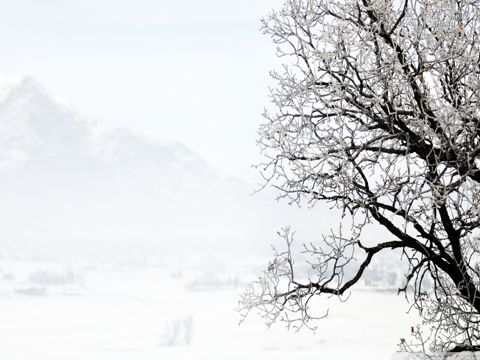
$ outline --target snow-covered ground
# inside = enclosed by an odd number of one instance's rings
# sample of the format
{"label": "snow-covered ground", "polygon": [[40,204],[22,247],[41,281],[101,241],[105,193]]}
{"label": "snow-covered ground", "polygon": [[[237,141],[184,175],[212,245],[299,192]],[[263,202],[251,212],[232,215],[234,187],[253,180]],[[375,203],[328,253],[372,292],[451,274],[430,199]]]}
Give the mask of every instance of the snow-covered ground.
{"label": "snow-covered ground", "polygon": [[0,264],[0,353],[2,359],[17,360],[83,360],[194,359],[289,359],[293,358],[350,359],[391,359],[399,338],[408,336],[409,327],[416,323],[415,316],[406,314],[408,307],[403,298],[390,292],[361,290],[354,292],[346,303],[326,299],[331,315],[319,323],[319,328],[315,333],[305,330],[299,332],[287,331],[281,323],[268,329],[254,313],[241,325],[235,308],[242,289],[242,282],[253,276],[253,272],[239,265],[222,267],[220,262],[216,273],[212,272],[214,268],[194,265],[184,261],[166,261],[160,265],[129,268],[114,266],[96,266],[42,263],[33,261],[4,259]]}

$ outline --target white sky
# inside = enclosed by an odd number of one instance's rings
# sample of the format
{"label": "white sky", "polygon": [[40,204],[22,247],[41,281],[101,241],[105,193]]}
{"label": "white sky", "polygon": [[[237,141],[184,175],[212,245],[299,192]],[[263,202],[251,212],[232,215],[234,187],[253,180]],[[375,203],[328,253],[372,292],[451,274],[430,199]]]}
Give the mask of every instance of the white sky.
{"label": "white sky", "polygon": [[84,115],[129,128],[159,139],[179,141],[194,149],[221,173],[248,179],[254,172],[248,168],[258,157],[259,151],[255,144],[256,130],[261,120],[261,113],[268,100],[269,71],[275,64],[274,46],[269,39],[259,32],[260,18],[270,10],[281,6],[282,0],[188,0],[180,1],[150,0],[0,0],[0,72],[32,76],[42,83],[52,93],[61,97],[78,109]]}

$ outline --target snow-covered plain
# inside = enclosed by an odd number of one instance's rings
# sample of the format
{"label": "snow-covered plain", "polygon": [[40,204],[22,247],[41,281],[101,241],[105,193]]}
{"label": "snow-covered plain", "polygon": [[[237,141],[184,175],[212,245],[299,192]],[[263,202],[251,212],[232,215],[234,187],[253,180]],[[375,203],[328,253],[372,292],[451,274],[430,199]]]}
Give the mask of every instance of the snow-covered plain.
{"label": "snow-covered plain", "polygon": [[358,290],[352,293],[349,300],[343,303],[327,298],[324,305],[330,308],[330,316],[320,321],[316,333],[305,329],[299,332],[287,331],[281,323],[268,329],[254,313],[241,325],[235,307],[244,282],[254,275],[254,271],[243,264],[221,264],[217,274],[212,274],[209,268],[183,260],[165,260],[159,265],[130,268],[115,266],[95,266],[45,263],[26,260],[6,260],[1,261],[0,284],[0,353],[2,359],[34,360],[87,359],[91,360],[152,359],[283,359],[300,358],[385,360],[391,358],[399,338],[407,336],[411,325],[415,324],[415,315],[406,314],[408,307],[403,298],[391,292]]}

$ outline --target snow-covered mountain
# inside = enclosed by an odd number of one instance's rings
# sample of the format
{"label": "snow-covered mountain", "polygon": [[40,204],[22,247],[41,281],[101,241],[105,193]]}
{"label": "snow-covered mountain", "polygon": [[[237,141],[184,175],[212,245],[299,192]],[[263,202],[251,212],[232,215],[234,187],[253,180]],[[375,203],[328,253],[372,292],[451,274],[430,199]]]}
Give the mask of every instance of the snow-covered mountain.
{"label": "snow-covered mountain", "polygon": [[182,232],[175,228],[181,218],[189,224],[195,213],[193,203],[204,200],[197,196],[201,189],[204,196],[218,179],[203,159],[190,149],[178,143],[166,144],[132,132],[126,129],[112,128],[100,122],[85,118],[68,105],[49,94],[41,85],[31,78],[15,79],[0,76],[0,214],[3,224],[0,228],[1,243],[6,247],[44,254],[54,253],[63,248],[63,252],[76,251],[79,243],[88,244],[82,248],[91,251],[110,246],[114,243],[128,242],[131,247],[146,241],[168,241]]}
{"label": "snow-covered mountain", "polygon": [[207,164],[197,154],[180,144],[163,144],[125,129],[111,128],[99,122],[84,118],[71,107],[51,95],[37,82],[30,77],[15,81],[2,81],[0,76],[0,171],[4,171],[35,159],[83,157],[88,157],[102,162],[106,165],[120,168],[134,166],[154,169],[164,173],[175,175],[184,171],[206,174],[209,170]]}
{"label": "snow-covered mountain", "polygon": [[125,129],[114,128],[82,116],[69,105],[49,94],[41,85],[31,78],[11,78],[0,75],[0,250],[25,253],[41,257],[83,257],[113,260],[128,258],[160,257],[167,253],[194,252],[202,250],[202,254],[224,253],[263,248],[269,250],[269,244],[275,241],[275,231],[281,226],[298,223],[315,223],[315,213],[288,209],[279,210],[272,207],[273,196],[250,197],[253,187],[236,180],[219,177],[198,154],[180,143],[163,143]]}

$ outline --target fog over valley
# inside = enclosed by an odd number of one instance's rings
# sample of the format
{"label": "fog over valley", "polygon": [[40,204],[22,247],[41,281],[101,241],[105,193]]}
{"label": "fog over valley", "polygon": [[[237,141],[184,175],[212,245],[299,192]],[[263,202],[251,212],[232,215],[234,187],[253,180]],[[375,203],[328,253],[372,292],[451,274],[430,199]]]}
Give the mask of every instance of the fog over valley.
{"label": "fog over valley", "polygon": [[315,211],[304,211],[274,201],[275,193],[269,189],[251,197],[260,184],[249,183],[230,177],[219,176],[200,156],[181,143],[166,143],[126,129],[112,127],[98,120],[90,119],[57,97],[52,96],[44,87],[32,78],[13,78],[4,75],[1,79],[0,115],[0,215],[5,225],[0,229],[3,251],[18,252],[40,258],[53,258],[66,257],[108,261],[141,261],[145,255],[162,257],[165,253],[189,253],[202,249],[209,253],[234,253],[263,249],[269,252],[269,244],[275,241],[275,231],[285,225],[317,220]]}

